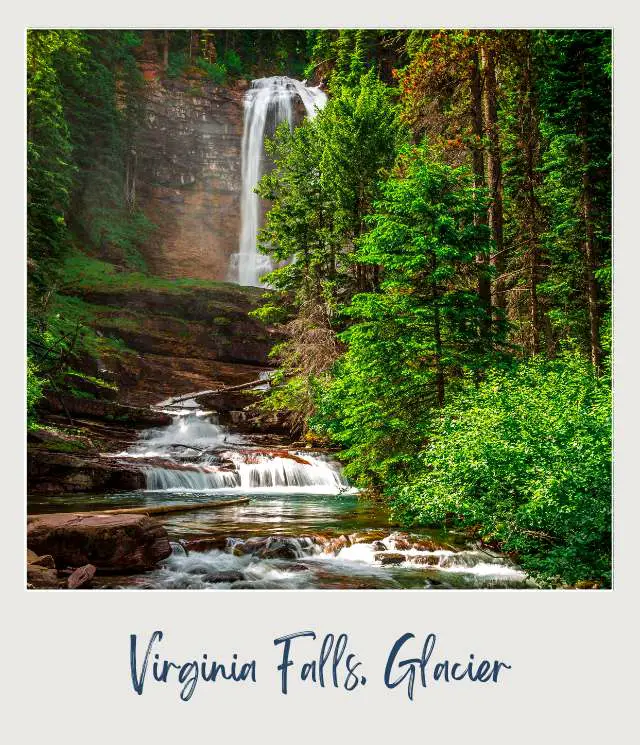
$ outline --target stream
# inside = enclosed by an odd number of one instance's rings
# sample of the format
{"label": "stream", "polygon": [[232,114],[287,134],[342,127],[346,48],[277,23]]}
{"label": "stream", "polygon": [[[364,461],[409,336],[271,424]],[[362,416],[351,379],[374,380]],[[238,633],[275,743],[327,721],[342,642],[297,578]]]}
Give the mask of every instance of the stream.
{"label": "stream", "polygon": [[505,557],[472,544],[459,534],[430,529],[401,530],[390,523],[388,512],[383,504],[364,500],[345,478],[340,464],[327,453],[278,447],[266,448],[218,424],[215,413],[203,411],[193,399],[170,408],[156,407],[171,413],[174,421],[168,426],[145,431],[128,450],[102,455],[125,463],[137,463],[145,471],[146,490],[99,494],[38,495],[29,499],[29,511],[34,513],[97,510],[114,508],[212,502],[248,496],[249,502],[221,508],[155,515],[165,527],[172,543],[173,554],[152,571],[124,576],[97,576],[93,585],[104,588],[205,589],[407,588],[422,589],[479,588],[524,588],[533,586],[528,577]]}

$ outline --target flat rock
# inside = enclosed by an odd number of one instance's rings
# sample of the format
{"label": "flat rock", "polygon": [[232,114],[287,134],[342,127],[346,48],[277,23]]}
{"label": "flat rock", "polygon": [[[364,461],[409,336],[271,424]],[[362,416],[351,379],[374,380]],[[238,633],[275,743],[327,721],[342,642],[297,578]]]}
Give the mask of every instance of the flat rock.
{"label": "flat rock", "polygon": [[57,513],[27,517],[27,544],[29,549],[40,554],[51,554],[58,567],[70,566],[77,567],[92,563],[99,571],[124,572],[151,569],[157,562],[171,555],[171,549],[165,528],[148,516],[137,514],[121,514],[117,515],[84,513]]}

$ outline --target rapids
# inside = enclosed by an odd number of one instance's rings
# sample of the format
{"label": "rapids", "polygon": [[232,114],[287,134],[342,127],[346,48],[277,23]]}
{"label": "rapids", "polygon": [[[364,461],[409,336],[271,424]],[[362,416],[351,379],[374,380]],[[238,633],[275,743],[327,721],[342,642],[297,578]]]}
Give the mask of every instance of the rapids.
{"label": "rapids", "polygon": [[32,500],[29,507],[36,512],[77,511],[139,506],[206,503],[246,495],[251,501],[217,510],[204,509],[156,516],[169,532],[173,554],[152,572],[124,577],[97,577],[93,583],[104,588],[261,589],[411,588],[430,589],[465,588],[520,588],[533,586],[528,577],[505,557],[469,543],[461,534],[423,529],[405,533],[391,525],[384,505],[363,499],[347,481],[338,462],[327,454],[291,449],[266,449],[220,425],[214,413],[202,411],[194,401],[174,412],[171,425],[144,431],[128,450],[104,455],[137,464],[145,472],[146,490],[94,495],[45,495]]}

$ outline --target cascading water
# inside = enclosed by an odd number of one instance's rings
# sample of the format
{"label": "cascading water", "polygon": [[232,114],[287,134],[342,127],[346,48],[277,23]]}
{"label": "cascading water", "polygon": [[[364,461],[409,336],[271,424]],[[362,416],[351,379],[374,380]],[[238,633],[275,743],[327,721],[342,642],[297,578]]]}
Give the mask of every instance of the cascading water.
{"label": "cascading water", "polygon": [[144,466],[147,489],[151,491],[183,491],[200,492],[239,490],[243,492],[274,490],[288,492],[319,494],[338,494],[346,492],[350,487],[343,475],[339,465],[321,456],[280,450],[275,452],[261,451],[244,446],[242,437],[232,434],[218,423],[212,413],[201,411],[195,404],[174,414],[172,423],[167,427],[146,430],[129,450],[113,455],[118,458],[149,461]]}
{"label": "cascading water", "polygon": [[301,100],[308,118],[313,118],[318,110],[323,108],[327,100],[326,94],[319,87],[308,87],[302,82],[286,77],[277,76],[254,80],[244,99],[244,124],[241,157],[242,179],[241,208],[241,229],[238,253],[233,256],[230,267],[231,279],[241,285],[260,286],[260,277],[272,268],[269,258],[257,251],[257,238],[260,216],[260,202],[254,189],[263,173],[263,145],[267,125],[270,131],[283,121],[287,121],[292,130],[294,123],[294,105],[297,98]]}
{"label": "cascading water", "polygon": [[[197,394],[191,399],[168,399],[155,407],[173,415],[170,425],[145,431],[128,450],[110,456],[144,471],[147,489],[98,495],[63,495],[60,499],[66,508],[78,511],[157,506],[170,508],[155,517],[162,522],[171,540],[172,555],[152,571],[128,577],[100,578],[101,586],[193,589],[292,588],[524,588],[533,586],[527,575],[507,558],[456,533],[416,528],[416,533],[390,532],[388,512],[379,503],[360,498],[343,476],[340,464],[319,453],[264,446],[265,441],[233,433],[219,424],[214,414],[200,409]],[[60,510],[56,497],[47,496],[48,507]],[[219,510],[217,501],[228,503]]]}

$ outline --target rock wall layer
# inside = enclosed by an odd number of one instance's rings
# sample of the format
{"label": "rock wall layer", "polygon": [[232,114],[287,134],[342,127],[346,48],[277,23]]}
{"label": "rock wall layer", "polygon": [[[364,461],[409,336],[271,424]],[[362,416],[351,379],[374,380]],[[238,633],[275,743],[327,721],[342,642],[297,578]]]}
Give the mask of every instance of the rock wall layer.
{"label": "rock wall layer", "polygon": [[228,89],[203,79],[163,79],[158,69],[145,69],[144,122],[137,135],[136,152],[136,192],[138,204],[158,228],[143,250],[149,272],[161,277],[224,280],[228,278],[229,256],[237,251],[240,226],[241,158],[244,83]]}

